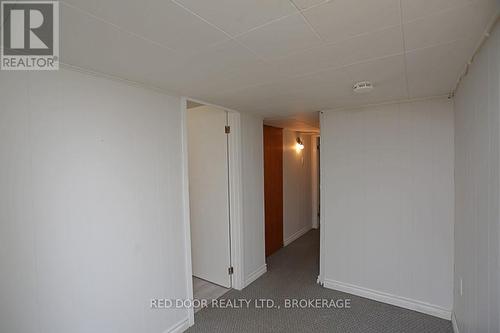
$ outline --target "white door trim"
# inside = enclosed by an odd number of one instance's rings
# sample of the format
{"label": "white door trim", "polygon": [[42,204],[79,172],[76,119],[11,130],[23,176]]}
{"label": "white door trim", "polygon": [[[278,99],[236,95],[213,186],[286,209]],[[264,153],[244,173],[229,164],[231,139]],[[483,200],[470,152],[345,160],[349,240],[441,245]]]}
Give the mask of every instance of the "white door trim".
{"label": "white door trim", "polygon": [[230,127],[230,131],[228,143],[229,161],[229,193],[230,209],[231,239],[232,265],[234,272],[232,276],[232,287],[240,291],[243,287],[243,238],[242,215],[242,194],[241,151],[241,137],[240,114],[234,111],[228,111],[228,123]]}
{"label": "white door trim", "polygon": [[[312,229],[319,229],[319,219],[318,214],[320,213],[318,209],[319,205],[320,193],[319,194],[320,178],[319,170],[320,168],[319,163],[320,157],[318,156],[320,153],[317,146],[318,142],[319,134],[312,134],[311,137],[311,154],[312,160],[311,171],[311,176],[313,180],[311,183],[312,194],[311,198],[312,212],[311,210],[312,224]],[[315,166],[314,169],[312,166]]]}
{"label": "white door trim", "polygon": [[[192,268],[191,245],[190,217],[189,196],[189,179],[188,156],[187,110],[187,99],[183,97],[181,100],[181,108],[182,154],[182,175],[183,193],[182,197],[183,205],[183,220],[185,244],[185,260],[186,264],[185,268],[186,288],[186,295],[187,299],[193,299]],[[194,325],[194,308],[187,308],[189,327]]]}
{"label": "white door trim", "polygon": [[[228,142],[229,167],[230,171],[229,182],[229,194],[231,233],[231,245],[232,265],[234,272],[231,278],[232,288],[240,290],[244,287],[243,282],[243,238],[242,215],[242,192],[241,169],[241,138],[240,115],[237,111],[195,99],[183,97],[181,105],[182,111],[182,144],[183,154],[182,159],[184,195],[183,195],[185,240],[187,295],[189,299],[193,299],[192,272],[191,247],[189,206],[189,176],[187,142],[187,99],[202,104],[215,107],[228,112],[228,120],[231,127],[231,131]],[[194,323],[194,313],[193,309],[188,309],[189,322],[192,326]]]}
{"label": "white door trim", "polygon": [[[325,232],[326,228],[325,217],[325,186],[326,182],[325,180],[323,167],[324,159],[321,154],[319,165],[320,179],[319,185],[320,189],[320,217],[319,221],[320,227],[320,247],[319,274],[317,282],[322,285],[324,284],[325,264]],[[323,110],[320,113],[320,135],[321,139],[320,146],[320,155],[324,150],[323,143],[325,138],[326,132],[322,131],[321,127],[323,120]]]}

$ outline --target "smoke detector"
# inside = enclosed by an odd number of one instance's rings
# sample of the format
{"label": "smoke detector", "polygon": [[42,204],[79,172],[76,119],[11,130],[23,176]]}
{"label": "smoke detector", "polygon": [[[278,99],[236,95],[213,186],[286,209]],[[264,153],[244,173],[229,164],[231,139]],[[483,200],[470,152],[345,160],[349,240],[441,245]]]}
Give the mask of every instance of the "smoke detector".
{"label": "smoke detector", "polygon": [[353,90],[355,93],[362,94],[371,92],[374,88],[371,82],[369,81],[362,81],[357,83],[353,86]]}

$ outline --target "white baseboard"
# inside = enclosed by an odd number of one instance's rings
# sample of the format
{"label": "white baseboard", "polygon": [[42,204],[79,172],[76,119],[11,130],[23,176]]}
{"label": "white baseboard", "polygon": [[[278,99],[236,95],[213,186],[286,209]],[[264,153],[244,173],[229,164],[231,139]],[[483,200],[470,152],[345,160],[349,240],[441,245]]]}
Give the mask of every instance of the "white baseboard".
{"label": "white baseboard", "polygon": [[267,272],[267,266],[265,263],[264,265],[260,267],[256,270],[254,272],[250,273],[248,277],[245,278],[244,286],[242,287],[245,287],[249,285],[265,273]]}
{"label": "white baseboard", "polygon": [[292,234],[291,236],[284,240],[284,246],[286,246],[302,236],[310,230],[313,228],[311,226],[307,226]]}
{"label": "white baseboard", "polygon": [[186,318],[184,319],[176,324],[175,324],[165,331],[163,332],[166,333],[181,333],[185,331],[191,326],[189,322],[189,318]]}
{"label": "white baseboard", "polygon": [[456,316],[454,312],[452,312],[452,314],[451,319],[454,333],[459,333],[458,322],[457,324]]}
{"label": "white baseboard", "polygon": [[324,287],[348,293],[381,302],[412,310],[451,321],[451,310],[446,309],[439,306],[407,298],[365,288],[333,280],[325,279],[324,282]]}
{"label": "white baseboard", "polygon": [[318,274],[317,280],[317,284],[321,285],[322,287],[324,284],[324,282],[321,276],[319,275]]}

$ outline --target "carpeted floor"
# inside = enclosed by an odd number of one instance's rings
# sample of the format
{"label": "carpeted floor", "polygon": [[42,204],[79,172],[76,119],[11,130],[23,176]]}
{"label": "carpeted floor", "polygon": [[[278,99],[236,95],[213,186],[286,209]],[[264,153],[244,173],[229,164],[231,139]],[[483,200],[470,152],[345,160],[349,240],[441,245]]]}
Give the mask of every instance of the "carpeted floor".
{"label": "carpeted floor", "polygon": [[[316,282],[319,269],[319,231],[313,230],[268,258],[268,272],[242,291],[231,290],[222,297],[223,300],[229,300],[238,305],[239,299],[272,299],[280,309],[258,309],[252,301],[250,307],[224,309],[211,307],[200,310],[195,316],[195,325],[186,332],[297,332],[380,333],[453,333],[451,322],[397,307],[321,287]],[[319,308],[293,309],[285,308],[285,299],[351,299],[350,309]]]}

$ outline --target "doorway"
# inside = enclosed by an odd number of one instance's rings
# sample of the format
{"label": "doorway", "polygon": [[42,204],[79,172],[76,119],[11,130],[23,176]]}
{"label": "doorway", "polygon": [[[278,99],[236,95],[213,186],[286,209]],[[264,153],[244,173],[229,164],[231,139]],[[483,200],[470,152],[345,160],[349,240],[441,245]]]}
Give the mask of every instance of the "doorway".
{"label": "doorway", "polygon": [[[219,297],[231,288],[241,290],[243,285],[242,270],[243,257],[242,240],[242,208],[241,167],[240,114],[232,110],[202,102],[189,100],[184,98],[182,104],[183,142],[183,175],[185,192],[183,197],[185,216],[184,221],[187,259],[186,274],[188,289],[188,298],[206,299],[211,300]],[[194,309],[188,308],[189,322],[194,324]]]}
{"label": "doorway", "polygon": [[187,109],[188,147],[189,185],[189,193],[191,228],[191,240],[192,272],[194,277],[198,278],[225,288],[231,288],[231,276],[228,270],[231,266],[231,241],[230,236],[228,139],[225,129],[228,125],[226,111],[209,106],[202,105]]}
{"label": "doorway", "polygon": [[319,142],[320,138],[319,125],[312,120],[318,119],[318,112],[308,116],[312,124],[308,126],[300,121],[292,119],[267,119],[264,124],[263,131],[264,160],[265,244],[266,257],[270,256],[281,248],[290,244],[313,229],[319,229],[320,192],[319,161]]}

